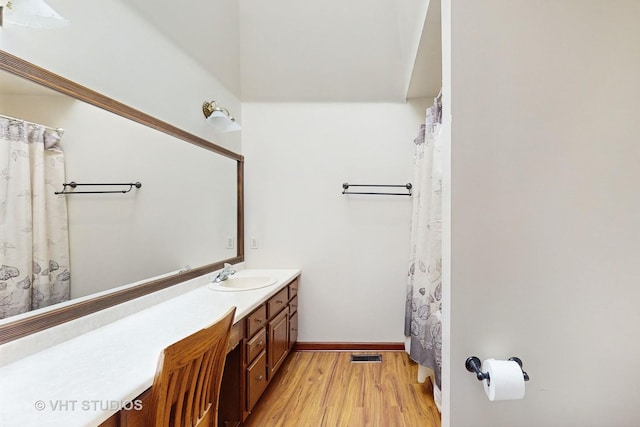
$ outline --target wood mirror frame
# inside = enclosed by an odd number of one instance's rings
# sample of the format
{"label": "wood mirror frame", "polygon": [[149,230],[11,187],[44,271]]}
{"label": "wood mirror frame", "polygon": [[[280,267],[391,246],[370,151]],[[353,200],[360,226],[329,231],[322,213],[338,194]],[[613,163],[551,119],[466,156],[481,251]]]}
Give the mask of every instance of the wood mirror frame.
{"label": "wood mirror frame", "polygon": [[235,257],[219,261],[160,279],[147,281],[138,285],[123,289],[75,303],[71,302],[63,307],[37,312],[31,316],[3,324],[0,328],[0,344],[8,342],[116,305],[154,292],[220,269],[226,263],[234,264],[244,261],[244,214],[243,179],[244,157],[225,148],[217,145],[103,95],[10,54],[0,50],[0,69],[62,93],[169,135],[232,159],[237,162],[237,253]]}

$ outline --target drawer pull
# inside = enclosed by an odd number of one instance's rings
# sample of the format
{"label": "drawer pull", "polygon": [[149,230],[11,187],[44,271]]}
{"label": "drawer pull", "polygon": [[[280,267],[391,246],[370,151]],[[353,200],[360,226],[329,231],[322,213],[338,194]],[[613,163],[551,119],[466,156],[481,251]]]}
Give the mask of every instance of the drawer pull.
{"label": "drawer pull", "polygon": [[281,305],[282,304],[285,302],[281,300],[277,300],[276,303]]}
{"label": "drawer pull", "polygon": [[257,378],[258,381],[262,381],[264,377],[262,376],[264,375],[259,375]]}
{"label": "drawer pull", "polygon": [[262,347],[264,343],[262,342],[264,341],[260,341],[258,344],[258,347]]}
{"label": "drawer pull", "polygon": [[263,322],[263,320],[261,319],[255,319],[255,320],[258,324],[262,324]]}

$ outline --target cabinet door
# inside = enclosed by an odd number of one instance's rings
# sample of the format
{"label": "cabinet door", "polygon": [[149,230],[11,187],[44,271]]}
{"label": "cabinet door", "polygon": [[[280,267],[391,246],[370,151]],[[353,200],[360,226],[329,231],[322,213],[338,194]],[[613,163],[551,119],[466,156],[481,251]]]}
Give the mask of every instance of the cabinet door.
{"label": "cabinet door", "polygon": [[266,352],[263,352],[247,369],[247,390],[246,394],[247,398],[247,410],[250,412],[266,388],[267,384],[266,365]]}
{"label": "cabinet door", "polygon": [[288,348],[290,352],[294,345],[297,340],[298,330],[298,315],[297,311],[289,317],[289,343]]}
{"label": "cabinet door", "polygon": [[288,352],[288,334],[289,330],[288,319],[288,310],[284,310],[269,323],[268,328],[268,357],[269,379],[271,379],[284,360]]}

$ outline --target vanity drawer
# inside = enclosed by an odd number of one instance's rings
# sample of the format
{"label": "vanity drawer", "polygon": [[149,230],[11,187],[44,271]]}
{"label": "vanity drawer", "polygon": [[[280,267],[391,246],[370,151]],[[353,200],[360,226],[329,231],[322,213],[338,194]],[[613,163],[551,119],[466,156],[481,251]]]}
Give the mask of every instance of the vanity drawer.
{"label": "vanity drawer", "polygon": [[288,285],[289,293],[288,297],[290,298],[288,299],[294,298],[292,297],[297,296],[298,292],[298,286],[299,282],[297,278],[293,281],[293,282]]}
{"label": "vanity drawer", "polygon": [[228,353],[236,347],[244,337],[244,318],[237,323],[232,326],[230,333],[229,341],[228,345],[227,352]]}
{"label": "vanity drawer", "polygon": [[266,352],[262,352],[262,354],[258,357],[254,363],[247,368],[247,391],[246,395],[247,401],[247,408],[250,412],[266,388],[267,384],[266,367]]}
{"label": "vanity drawer", "polygon": [[247,363],[251,363],[255,358],[261,352],[265,349],[266,345],[266,329],[263,329],[259,332],[250,340],[246,343],[247,351],[246,350],[247,358]]}
{"label": "vanity drawer", "polygon": [[257,332],[262,328],[266,326],[267,318],[267,314],[265,305],[263,304],[257,309],[253,312],[247,317],[247,337],[250,338]]}
{"label": "vanity drawer", "polygon": [[270,319],[274,317],[278,313],[287,305],[288,299],[288,288],[285,287],[274,296],[268,300],[267,305],[268,308],[267,313]]}
{"label": "vanity drawer", "polygon": [[296,296],[289,301],[289,314],[290,316],[297,312],[298,304],[298,297]]}

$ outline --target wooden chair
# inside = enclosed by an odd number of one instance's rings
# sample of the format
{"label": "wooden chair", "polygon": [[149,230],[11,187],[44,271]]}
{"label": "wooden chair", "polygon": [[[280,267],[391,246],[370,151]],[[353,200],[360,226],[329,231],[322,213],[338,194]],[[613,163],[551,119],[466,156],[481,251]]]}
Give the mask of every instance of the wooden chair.
{"label": "wooden chair", "polygon": [[235,313],[236,307],[233,307],[220,319],[213,324],[165,348],[160,356],[151,392],[150,426],[161,427],[170,427],[217,426],[218,399],[224,368],[230,332]]}

